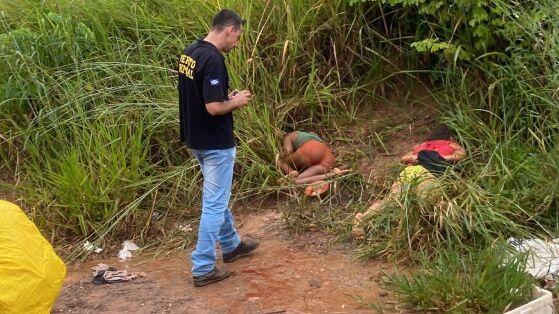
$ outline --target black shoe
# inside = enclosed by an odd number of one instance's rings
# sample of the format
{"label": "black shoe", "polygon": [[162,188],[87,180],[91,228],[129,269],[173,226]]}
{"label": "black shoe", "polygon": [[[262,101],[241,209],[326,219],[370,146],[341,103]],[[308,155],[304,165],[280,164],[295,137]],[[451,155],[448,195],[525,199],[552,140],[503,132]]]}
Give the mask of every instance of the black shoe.
{"label": "black shoe", "polygon": [[200,276],[193,276],[193,282],[195,287],[200,287],[216,282],[223,280],[229,277],[230,275],[230,271],[226,269],[219,269],[218,267],[214,267],[214,269],[210,272],[204,275]]}
{"label": "black shoe", "polygon": [[245,257],[249,255],[259,246],[259,242],[255,240],[251,239],[246,239],[241,241],[239,245],[231,252],[223,254],[223,262],[226,263],[230,263],[240,258]]}

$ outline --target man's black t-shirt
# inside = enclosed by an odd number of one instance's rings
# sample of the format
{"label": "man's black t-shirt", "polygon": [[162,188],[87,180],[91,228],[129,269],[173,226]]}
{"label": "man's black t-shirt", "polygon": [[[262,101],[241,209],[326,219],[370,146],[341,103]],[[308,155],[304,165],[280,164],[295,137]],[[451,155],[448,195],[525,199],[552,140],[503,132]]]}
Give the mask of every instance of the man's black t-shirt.
{"label": "man's black t-shirt", "polygon": [[179,79],[178,83],[180,124],[181,141],[191,148],[196,149],[224,149],[234,147],[235,143],[233,135],[233,116],[231,112],[224,115],[211,116],[206,109],[205,104],[213,102],[222,102],[228,100],[229,78],[222,53],[212,44],[201,39],[198,39],[185,49],[179,60]]}

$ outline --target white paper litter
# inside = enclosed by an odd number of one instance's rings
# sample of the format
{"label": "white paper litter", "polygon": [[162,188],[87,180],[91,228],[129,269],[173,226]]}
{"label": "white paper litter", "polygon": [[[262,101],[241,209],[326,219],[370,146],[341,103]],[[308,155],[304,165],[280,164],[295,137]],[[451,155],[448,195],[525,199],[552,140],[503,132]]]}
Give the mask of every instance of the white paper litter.
{"label": "white paper litter", "polygon": [[123,242],[123,248],[124,250],[133,251],[141,249],[133,242],[129,240],[127,240]]}
{"label": "white paper litter", "polygon": [[546,275],[555,273],[559,271],[559,238],[551,241],[547,241],[540,239],[528,239],[526,240],[513,238],[511,237],[506,241],[515,248],[516,251],[523,253],[527,253],[527,259],[525,271],[534,277],[538,279],[544,278]]}
{"label": "white paper litter", "polygon": [[118,252],[118,258],[123,261],[129,259],[127,258],[132,258],[132,253],[129,251],[123,249]]}
{"label": "white paper litter", "polygon": [[89,252],[92,251],[95,253],[100,253],[102,250],[102,248],[97,247],[93,245],[93,244],[88,241],[86,241],[83,246],[84,246],[84,250],[89,251]]}
{"label": "white paper litter", "polygon": [[189,232],[193,231],[193,229],[190,224],[185,224],[187,225],[178,225],[176,228],[181,231],[184,232],[188,233]]}
{"label": "white paper litter", "polygon": [[131,251],[135,251],[140,249],[135,243],[129,240],[127,240],[123,242],[123,246],[121,250],[118,253],[118,258],[122,261],[124,261],[128,259],[128,258],[132,258],[132,254]]}

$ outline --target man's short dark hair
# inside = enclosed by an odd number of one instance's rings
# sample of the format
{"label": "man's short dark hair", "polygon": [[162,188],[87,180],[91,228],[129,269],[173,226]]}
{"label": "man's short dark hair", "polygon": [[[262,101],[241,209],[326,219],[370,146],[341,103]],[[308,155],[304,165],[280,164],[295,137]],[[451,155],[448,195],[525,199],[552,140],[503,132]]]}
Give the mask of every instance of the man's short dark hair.
{"label": "man's short dark hair", "polygon": [[244,25],[246,21],[239,16],[235,11],[228,9],[223,9],[214,16],[212,20],[212,24],[211,28],[219,31],[229,26],[233,26],[236,30],[237,29]]}

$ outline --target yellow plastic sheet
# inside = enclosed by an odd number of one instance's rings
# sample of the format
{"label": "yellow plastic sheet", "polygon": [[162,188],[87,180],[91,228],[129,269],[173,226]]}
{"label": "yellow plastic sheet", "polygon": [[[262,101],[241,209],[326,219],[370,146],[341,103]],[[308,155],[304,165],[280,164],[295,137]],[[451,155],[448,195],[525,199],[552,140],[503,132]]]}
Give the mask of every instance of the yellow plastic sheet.
{"label": "yellow plastic sheet", "polygon": [[29,220],[24,212],[17,206],[9,202],[0,200],[0,313],[50,313],[52,307],[58,296],[64,278],[66,274],[66,268],[63,262],[57,255],[50,244],[41,234],[35,225]]}

